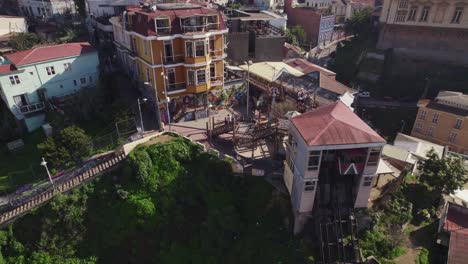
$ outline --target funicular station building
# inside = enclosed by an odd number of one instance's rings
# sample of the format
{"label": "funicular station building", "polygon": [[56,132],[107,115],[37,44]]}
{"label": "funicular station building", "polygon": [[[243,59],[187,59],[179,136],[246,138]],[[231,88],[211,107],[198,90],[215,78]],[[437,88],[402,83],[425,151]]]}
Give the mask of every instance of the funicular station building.
{"label": "funicular station building", "polygon": [[298,233],[302,231],[306,222],[325,210],[338,207],[346,209],[353,208],[367,207],[373,179],[376,174],[382,148],[385,144],[385,140],[380,136],[355,114],[341,100],[333,103],[291,118],[290,122],[284,176],[284,182],[290,194],[295,218],[294,232]]}

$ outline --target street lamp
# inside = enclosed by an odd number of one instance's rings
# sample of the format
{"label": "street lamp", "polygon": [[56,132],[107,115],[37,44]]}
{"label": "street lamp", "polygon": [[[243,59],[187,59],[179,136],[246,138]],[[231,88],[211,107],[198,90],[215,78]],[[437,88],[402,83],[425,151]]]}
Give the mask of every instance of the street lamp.
{"label": "street lamp", "polygon": [[142,98],[141,102],[139,97],[137,100],[138,104],[139,116],[140,116],[141,128],[141,133],[143,136],[144,132],[144,126],[142,117],[141,106],[140,106],[141,104],[146,102],[147,100],[147,98]]}
{"label": "street lamp", "polygon": [[249,60],[248,62],[244,61],[245,64],[247,64],[248,71],[247,78],[247,89],[246,94],[247,98],[246,109],[246,115],[249,116],[249,106],[250,88],[250,65],[254,64]]}
{"label": "street lamp", "polygon": [[163,71],[162,73],[161,71],[161,76],[163,76],[164,80],[164,84],[165,90],[164,95],[165,93],[166,99],[165,97],[166,105],[167,115],[168,119],[169,131],[171,131],[171,119],[170,115],[169,106],[170,99],[167,93],[168,78]]}
{"label": "street lamp", "polygon": [[47,166],[47,162],[45,160],[43,156],[42,159],[42,163],[41,161],[40,165],[45,167],[47,174],[52,185],[54,185],[51,175]]}

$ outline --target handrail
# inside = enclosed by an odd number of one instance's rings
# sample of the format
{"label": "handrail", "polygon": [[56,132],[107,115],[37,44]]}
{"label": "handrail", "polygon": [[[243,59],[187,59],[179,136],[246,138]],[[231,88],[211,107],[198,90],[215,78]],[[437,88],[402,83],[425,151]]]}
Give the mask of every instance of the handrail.
{"label": "handrail", "polygon": [[26,114],[43,110],[45,107],[45,106],[44,102],[39,102],[41,103],[37,103],[23,106],[19,106],[21,113]]}

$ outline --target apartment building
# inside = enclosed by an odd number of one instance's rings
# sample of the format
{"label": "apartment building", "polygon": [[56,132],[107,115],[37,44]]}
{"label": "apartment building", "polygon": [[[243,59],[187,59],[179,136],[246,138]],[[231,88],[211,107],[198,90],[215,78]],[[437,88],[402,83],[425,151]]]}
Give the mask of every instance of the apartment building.
{"label": "apartment building", "polygon": [[401,57],[427,61],[429,60],[460,65],[468,65],[468,19],[466,2],[462,1],[454,0],[415,1],[403,0],[384,0],[383,8],[381,12],[380,21],[382,25],[377,47],[381,49],[387,49],[392,48],[396,54]]}
{"label": "apartment building", "polygon": [[420,100],[418,103],[419,110],[415,121],[413,127],[411,135],[443,146],[448,146],[449,150],[455,152],[468,155],[468,95],[459,92],[445,91],[440,91],[438,95],[433,101],[429,100]]}
{"label": "apartment building", "polygon": [[289,126],[289,133],[286,151],[286,159],[283,179],[291,197],[293,212],[295,217],[294,232],[299,233],[310,218],[314,216],[314,211],[320,216],[321,209],[338,208],[342,209],[367,207],[373,180],[378,168],[382,149],[386,141],[374,131],[342,102],[338,101],[334,103],[291,118]]}
{"label": "apartment building", "polygon": [[99,62],[97,51],[88,43],[69,43],[65,44],[40,47],[28,50],[8,54],[0,58],[0,95],[6,105],[10,110],[18,121],[30,132],[41,126],[45,120],[45,111],[49,104],[50,98],[59,103],[65,100],[71,95],[83,88],[95,86],[99,77],[99,72],[98,68]]}
{"label": "apartment building", "polygon": [[[140,6],[128,7],[122,16],[112,18],[111,22],[114,29],[114,42],[116,46],[118,59],[130,75],[134,77],[139,82],[143,93],[150,99],[159,103],[171,101],[170,112],[176,112],[180,102],[186,97],[194,99],[196,106],[206,104],[206,95],[210,90],[222,88],[224,81],[225,35],[228,31],[220,12],[216,10],[189,3],[168,3],[152,5],[145,4]],[[165,108],[165,103],[160,105]]]}
{"label": "apartment building", "polygon": [[25,16],[39,18],[48,18],[65,14],[66,12],[75,13],[76,9],[75,4],[73,0],[17,0],[21,11]]}

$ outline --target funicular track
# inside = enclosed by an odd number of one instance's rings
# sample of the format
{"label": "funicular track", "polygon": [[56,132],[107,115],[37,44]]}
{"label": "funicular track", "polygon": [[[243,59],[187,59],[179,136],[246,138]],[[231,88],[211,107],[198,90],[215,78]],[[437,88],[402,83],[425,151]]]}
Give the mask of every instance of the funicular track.
{"label": "funicular track", "polygon": [[[340,202],[340,193],[336,184],[331,184],[330,193],[330,200],[320,206],[316,215],[316,233],[320,241],[319,245],[321,258],[322,259],[316,263],[362,263],[357,234],[357,224],[352,206],[349,206]],[[351,197],[347,197],[346,199],[351,199]]]}

